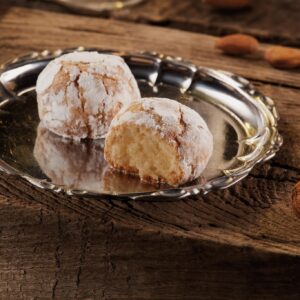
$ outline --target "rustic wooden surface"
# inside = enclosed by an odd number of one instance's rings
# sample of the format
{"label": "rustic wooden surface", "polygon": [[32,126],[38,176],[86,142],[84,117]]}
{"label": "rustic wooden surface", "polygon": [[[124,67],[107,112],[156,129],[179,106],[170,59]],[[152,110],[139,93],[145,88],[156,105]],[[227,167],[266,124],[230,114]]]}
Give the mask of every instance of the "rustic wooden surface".
{"label": "rustic wooden surface", "polygon": [[288,72],[273,69],[257,58],[242,59],[222,55],[213,50],[214,37],[206,35],[95,18],[90,18],[22,8],[0,7],[0,62],[29,51],[70,47],[79,45],[126,50],[152,50],[180,56],[204,66],[222,68],[239,74],[251,79],[260,91],[273,98],[282,118],[279,127],[285,141],[283,148],[272,161],[255,168],[245,180],[227,190],[215,192],[203,197],[196,197],[174,202],[124,202],[105,199],[87,199],[57,195],[32,187],[27,183],[17,178],[0,175],[0,299],[198,299],[300,299],[299,279],[300,273],[300,223],[291,206],[290,196],[294,185],[300,178],[300,148],[298,144],[300,136],[299,110],[300,104],[300,80],[299,71]]}
{"label": "rustic wooden surface", "polygon": [[[263,41],[296,46],[300,47],[299,15],[300,17],[300,2],[296,0],[252,0],[252,5],[249,9],[233,12],[218,11],[204,4],[202,0],[186,0],[182,1],[174,0],[145,0],[143,3],[132,8],[103,14],[101,16],[129,21],[161,26],[176,28],[191,31],[211,34],[217,36],[226,34],[239,32],[251,34]],[[54,3],[56,1],[50,0],[10,0],[11,5],[17,5],[64,12],[70,12],[70,10]]]}
{"label": "rustic wooden surface", "polygon": [[300,2],[292,0],[266,0],[262,1],[258,0],[252,0],[252,4],[251,8],[232,12],[226,12],[214,9],[204,3],[200,0],[187,0],[183,1],[171,0],[149,0],[142,5],[136,6],[132,11],[126,10],[115,12],[110,16],[122,19],[153,24],[165,24],[171,27],[198,32],[204,32],[216,35],[221,35],[238,32],[247,33],[256,36],[261,40],[271,42],[278,42],[298,46],[300,45],[299,19],[300,11]]}

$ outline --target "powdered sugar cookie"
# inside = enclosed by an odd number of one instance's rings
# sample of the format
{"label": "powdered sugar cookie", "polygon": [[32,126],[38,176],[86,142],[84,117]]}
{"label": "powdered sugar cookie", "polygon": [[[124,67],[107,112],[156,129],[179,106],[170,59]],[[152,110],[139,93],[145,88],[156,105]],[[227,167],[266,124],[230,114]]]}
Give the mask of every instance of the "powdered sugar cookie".
{"label": "powdered sugar cookie", "polygon": [[65,137],[69,137],[77,139],[88,138],[98,138],[105,135],[112,119],[122,107],[140,99],[140,92],[135,79],[129,68],[122,58],[118,56],[102,54],[95,52],[75,52],[60,56],[49,63],[46,67],[40,74],[38,78],[36,87],[39,116],[45,127],[57,134]]}
{"label": "powdered sugar cookie", "polygon": [[124,172],[138,175],[142,180],[164,182],[173,186],[177,186],[200,176],[207,164],[213,149],[213,137],[205,122],[199,114],[190,108],[173,100],[162,98],[143,98],[140,103],[133,103],[118,113],[111,124],[105,143],[104,155],[110,166]]}

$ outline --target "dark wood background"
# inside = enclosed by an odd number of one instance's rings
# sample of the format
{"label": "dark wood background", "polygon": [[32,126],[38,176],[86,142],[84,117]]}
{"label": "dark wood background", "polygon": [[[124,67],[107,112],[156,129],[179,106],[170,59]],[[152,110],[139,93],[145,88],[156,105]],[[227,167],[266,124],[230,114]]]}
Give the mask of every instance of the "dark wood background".
{"label": "dark wood background", "polygon": [[300,46],[299,17],[299,1],[254,1],[255,5],[249,10],[226,14],[210,9],[198,1],[153,0],[132,9],[94,17],[76,15],[67,10],[49,2],[13,0],[9,2],[0,1],[0,62],[33,50],[54,49],[81,45],[126,50],[156,50],[167,54],[181,56],[200,65],[225,69],[249,78],[259,90],[274,99],[281,117],[279,127],[285,141],[282,149],[274,159],[255,168],[248,177],[238,184],[226,190],[174,202],[126,202],[103,199],[88,199],[55,195],[40,189],[34,188],[22,180],[0,174],[0,299],[173,299],[300,299],[300,221],[291,205],[291,193],[296,182],[300,180],[300,118],[300,71],[283,71],[270,68],[266,62],[254,57],[245,59],[221,55],[212,48],[217,35],[232,32],[247,32],[255,35],[263,42],[262,49],[270,43]]}

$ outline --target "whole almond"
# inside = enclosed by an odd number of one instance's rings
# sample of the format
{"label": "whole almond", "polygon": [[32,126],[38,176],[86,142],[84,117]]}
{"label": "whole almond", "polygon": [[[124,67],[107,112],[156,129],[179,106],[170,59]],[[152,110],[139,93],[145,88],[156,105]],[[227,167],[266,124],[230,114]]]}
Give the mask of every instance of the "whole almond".
{"label": "whole almond", "polygon": [[253,37],[248,35],[240,34],[231,34],[233,35],[228,35],[217,40],[214,47],[226,53],[236,55],[245,55],[254,53],[258,50],[259,44],[259,42]]}
{"label": "whole almond", "polygon": [[274,46],[267,49],[264,56],[265,60],[269,62],[273,67],[283,69],[291,69],[295,68],[300,67],[300,49],[291,48],[287,47],[279,46]]}
{"label": "whole almond", "polygon": [[203,2],[206,4],[218,9],[231,10],[239,9],[244,8],[250,6],[251,2],[251,0],[204,0]]}

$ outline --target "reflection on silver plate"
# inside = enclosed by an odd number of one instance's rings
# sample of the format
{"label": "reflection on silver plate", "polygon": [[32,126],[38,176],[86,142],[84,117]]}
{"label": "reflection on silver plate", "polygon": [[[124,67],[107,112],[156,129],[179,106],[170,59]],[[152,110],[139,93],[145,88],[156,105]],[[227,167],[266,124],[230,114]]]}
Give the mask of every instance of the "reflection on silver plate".
{"label": "reflection on silver plate", "polygon": [[[245,177],[256,164],[272,158],[283,142],[277,130],[278,115],[272,100],[256,91],[246,79],[226,72],[198,67],[179,58],[171,57],[155,53],[133,53],[96,49],[85,49],[81,47],[76,49],[36,52],[15,59],[0,67],[0,170],[9,174],[19,175],[38,187],[72,195],[107,196],[136,199],[171,198],[180,198],[231,186]],[[122,56],[130,67],[138,82],[143,96],[168,97],[179,101],[201,113],[214,136],[214,150],[213,155],[201,178],[178,188],[173,188],[142,183],[136,178],[112,172],[106,165],[102,154],[103,140],[76,142],[56,136],[39,126],[35,90],[35,83],[38,75],[50,60],[60,55],[75,50],[94,50],[104,53],[111,53]]]}

